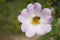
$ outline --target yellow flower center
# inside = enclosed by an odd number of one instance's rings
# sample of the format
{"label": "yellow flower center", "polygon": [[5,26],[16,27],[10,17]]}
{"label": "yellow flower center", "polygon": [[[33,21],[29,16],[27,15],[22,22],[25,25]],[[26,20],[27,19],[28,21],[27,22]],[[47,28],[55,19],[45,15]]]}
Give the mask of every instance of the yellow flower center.
{"label": "yellow flower center", "polygon": [[40,23],[40,17],[36,16],[32,18],[32,24],[36,25]]}

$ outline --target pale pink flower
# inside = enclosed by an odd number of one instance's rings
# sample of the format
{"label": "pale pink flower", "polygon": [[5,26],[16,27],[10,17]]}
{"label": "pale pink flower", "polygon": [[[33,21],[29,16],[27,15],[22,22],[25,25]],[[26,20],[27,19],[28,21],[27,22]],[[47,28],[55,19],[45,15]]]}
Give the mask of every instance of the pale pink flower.
{"label": "pale pink flower", "polygon": [[50,32],[52,30],[51,25],[51,23],[53,19],[51,13],[53,12],[48,8],[44,8],[46,9],[41,10],[41,4],[37,3],[31,4],[33,3],[31,3],[27,5],[27,8],[23,9],[21,13],[18,17],[18,21],[22,23],[21,30],[26,33],[24,34],[28,37],[31,37],[35,35],[36,34],[41,36],[45,34]]}

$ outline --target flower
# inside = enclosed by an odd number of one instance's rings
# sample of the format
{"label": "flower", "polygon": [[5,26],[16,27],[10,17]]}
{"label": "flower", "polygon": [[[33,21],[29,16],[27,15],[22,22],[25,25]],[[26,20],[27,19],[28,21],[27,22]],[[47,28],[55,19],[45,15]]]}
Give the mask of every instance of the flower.
{"label": "flower", "polygon": [[45,9],[41,10],[41,4],[39,3],[35,3],[33,4],[31,3],[27,5],[27,8],[23,9],[21,13],[18,17],[18,21],[22,23],[21,29],[24,33],[25,32],[26,37],[31,37],[35,35],[36,34],[41,36],[45,34],[50,32],[52,30],[51,25],[51,23],[53,19],[51,13],[53,12],[48,8],[43,8]]}

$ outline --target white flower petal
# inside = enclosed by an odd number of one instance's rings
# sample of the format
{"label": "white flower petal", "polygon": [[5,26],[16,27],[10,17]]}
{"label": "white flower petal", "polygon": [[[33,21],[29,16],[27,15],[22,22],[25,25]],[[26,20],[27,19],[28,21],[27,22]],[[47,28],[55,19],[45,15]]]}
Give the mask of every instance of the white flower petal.
{"label": "white flower petal", "polygon": [[42,10],[41,17],[46,17],[51,16],[52,11],[50,9],[46,8]]}
{"label": "white flower petal", "polygon": [[31,14],[30,16],[29,13],[28,14],[27,9],[23,9],[21,13],[21,15],[27,18],[31,18]]}
{"label": "white flower petal", "polygon": [[44,31],[40,25],[39,24],[36,28],[36,31],[37,35],[43,36],[42,35],[46,34],[46,32],[44,32]]}
{"label": "white flower petal", "polygon": [[35,17],[34,5],[32,4],[28,4],[27,9],[27,10],[29,14],[29,15],[33,16],[34,15]]}
{"label": "white flower petal", "polygon": [[22,23],[30,23],[30,19],[25,17],[21,15],[18,16],[18,21]]}
{"label": "white flower petal", "polygon": [[52,30],[51,25],[52,24],[41,24],[41,26],[44,31],[44,32],[48,33]]}
{"label": "white flower petal", "polygon": [[44,17],[40,19],[40,23],[51,23],[53,20],[52,16],[48,16],[50,17],[44,18]]}
{"label": "white flower petal", "polygon": [[21,29],[24,33],[25,32],[28,30],[28,26],[26,24],[22,24]]}
{"label": "white flower petal", "polygon": [[41,4],[39,3],[34,3],[34,9],[38,12],[42,11],[41,10]]}
{"label": "white flower petal", "polygon": [[34,28],[32,28],[28,30],[25,35],[27,36],[25,37],[31,37],[35,35],[35,31]]}
{"label": "white flower petal", "polygon": [[21,27],[21,29],[24,33],[25,32],[29,30],[33,29],[33,28],[32,24],[28,23],[23,23]]}

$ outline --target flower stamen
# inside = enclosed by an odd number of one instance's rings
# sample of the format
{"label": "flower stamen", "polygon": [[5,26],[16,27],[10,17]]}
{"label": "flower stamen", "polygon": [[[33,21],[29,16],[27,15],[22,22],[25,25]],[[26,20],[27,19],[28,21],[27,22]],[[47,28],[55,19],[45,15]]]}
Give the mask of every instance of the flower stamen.
{"label": "flower stamen", "polygon": [[36,16],[32,18],[32,24],[36,25],[40,23],[40,17],[38,16]]}

